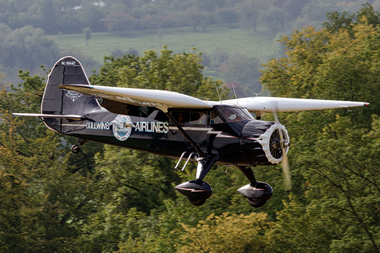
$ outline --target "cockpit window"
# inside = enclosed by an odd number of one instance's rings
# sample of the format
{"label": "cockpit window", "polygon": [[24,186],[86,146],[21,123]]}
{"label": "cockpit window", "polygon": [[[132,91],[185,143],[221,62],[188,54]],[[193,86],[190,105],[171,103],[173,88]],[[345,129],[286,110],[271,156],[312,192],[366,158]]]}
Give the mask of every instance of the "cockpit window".
{"label": "cockpit window", "polygon": [[237,122],[246,120],[250,120],[254,119],[250,113],[245,109],[228,107],[221,107],[217,109],[223,117],[224,117],[227,122]]}
{"label": "cockpit window", "polygon": [[210,124],[220,124],[224,123],[224,122],[221,115],[215,110],[216,111],[212,111],[210,114]]}

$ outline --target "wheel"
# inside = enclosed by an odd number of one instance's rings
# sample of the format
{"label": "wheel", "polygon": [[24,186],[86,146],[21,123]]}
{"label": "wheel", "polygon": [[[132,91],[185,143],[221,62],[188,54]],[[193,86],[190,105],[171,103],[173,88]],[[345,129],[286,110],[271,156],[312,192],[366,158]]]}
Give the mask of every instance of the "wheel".
{"label": "wheel", "polygon": [[81,149],[80,145],[76,144],[75,144],[73,145],[72,145],[71,149],[72,153],[77,154],[79,153]]}
{"label": "wheel", "polygon": [[263,206],[266,202],[268,200],[266,200],[262,198],[259,199],[247,198],[248,203],[253,207],[259,207]]}
{"label": "wheel", "polygon": [[196,206],[200,206],[204,204],[206,200],[206,199],[203,198],[199,199],[188,198],[189,202],[194,205]]}

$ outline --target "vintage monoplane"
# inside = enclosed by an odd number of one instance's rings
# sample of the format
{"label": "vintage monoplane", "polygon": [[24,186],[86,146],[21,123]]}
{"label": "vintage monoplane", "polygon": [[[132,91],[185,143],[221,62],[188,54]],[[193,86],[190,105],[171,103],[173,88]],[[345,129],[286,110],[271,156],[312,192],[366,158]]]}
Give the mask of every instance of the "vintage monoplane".
{"label": "vintage monoplane", "polygon": [[[194,205],[202,205],[212,194],[211,186],[203,180],[214,164],[233,165],[239,167],[250,183],[237,190],[246,198],[252,207],[261,207],[273,195],[273,189],[268,183],[256,181],[251,167],[258,165],[274,165],[283,161],[289,148],[289,137],[286,128],[277,121],[271,122],[258,120],[264,113],[314,110],[349,107],[366,106],[367,102],[263,97],[252,97],[219,101],[205,101],[186,95],[170,91],[102,86],[91,86],[81,64],[76,58],[67,56],[57,61],[49,74],[42,101],[40,114],[22,113],[14,113],[14,115],[40,117],[48,128],[61,134],[77,137],[78,142],[72,146],[72,153],[78,153],[82,145],[88,141],[95,141],[134,149],[179,159],[177,166],[184,160],[183,170],[190,160],[198,162],[195,180],[186,182],[174,187]],[[289,177],[289,172],[285,173]]]}

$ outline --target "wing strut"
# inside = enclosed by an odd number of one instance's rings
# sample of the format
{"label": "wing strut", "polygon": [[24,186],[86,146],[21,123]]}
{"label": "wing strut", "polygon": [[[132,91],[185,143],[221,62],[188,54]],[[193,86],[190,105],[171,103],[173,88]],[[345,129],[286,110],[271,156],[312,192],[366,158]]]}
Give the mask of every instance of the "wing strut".
{"label": "wing strut", "polygon": [[194,148],[198,154],[199,157],[207,157],[207,156],[198,146],[193,140],[186,132],[182,127],[176,120],[169,112],[165,112],[165,113],[168,117],[176,126],[179,130],[190,143]]}

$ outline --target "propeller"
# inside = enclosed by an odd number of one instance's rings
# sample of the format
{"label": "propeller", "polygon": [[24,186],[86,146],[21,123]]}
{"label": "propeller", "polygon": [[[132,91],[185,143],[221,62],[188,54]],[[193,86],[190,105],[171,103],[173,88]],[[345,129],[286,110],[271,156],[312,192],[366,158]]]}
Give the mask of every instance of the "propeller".
{"label": "propeller", "polygon": [[277,101],[273,101],[274,104],[273,109],[273,113],[275,120],[277,128],[279,134],[281,150],[282,150],[282,158],[283,156],[282,163],[282,168],[284,180],[285,188],[285,190],[289,190],[292,188],[291,187],[290,166],[289,166],[286,150],[285,142],[282,130],[279,126],[280,126],[280,124],[277,113],[278,109],[277,105]]}

